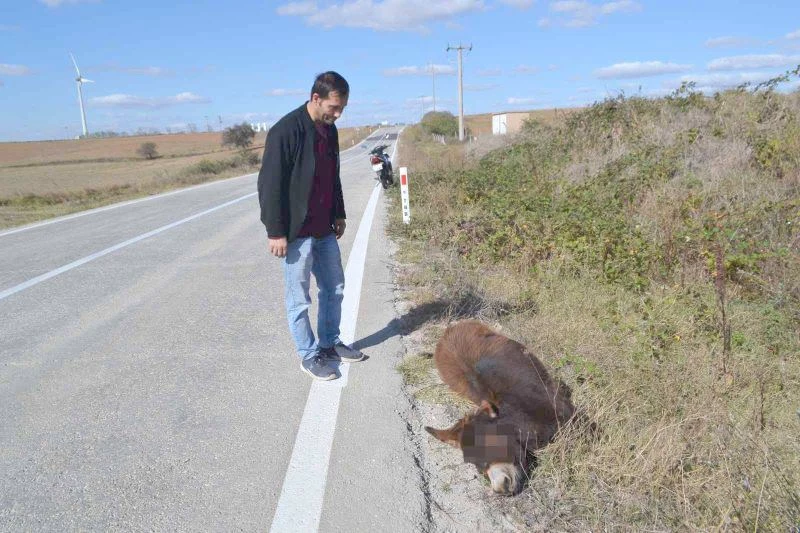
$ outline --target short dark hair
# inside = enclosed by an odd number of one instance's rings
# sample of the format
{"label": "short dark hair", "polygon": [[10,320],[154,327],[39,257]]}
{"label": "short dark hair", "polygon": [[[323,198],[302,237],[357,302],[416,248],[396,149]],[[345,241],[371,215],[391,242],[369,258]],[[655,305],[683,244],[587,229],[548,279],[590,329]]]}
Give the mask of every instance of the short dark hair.
{"label": "short dark hair", "polygon": [[328,71],[317,75],[311,91],[311,97],[315,93],[324,99],[329,97],[330,92],[336,91],[341,96],[345,97],[349,95],[349,84],[341,75],[333,71]]}

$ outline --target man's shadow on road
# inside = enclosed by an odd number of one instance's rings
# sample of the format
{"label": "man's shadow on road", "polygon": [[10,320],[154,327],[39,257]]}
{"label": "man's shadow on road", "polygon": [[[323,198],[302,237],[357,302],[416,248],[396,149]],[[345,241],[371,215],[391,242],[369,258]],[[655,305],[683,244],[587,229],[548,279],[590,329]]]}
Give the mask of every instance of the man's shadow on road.
{"label": "man's shadow on road", "polygon": [[389,339],[398,335],[408,335],[427,323],[444,319],[454,320],[471,317],[475,317],[483,306],[483,301],[477,296],[469,292],[456,299],[441,299],[414,306],[401,316],[393,319],[383,328],[353,343],[353,348],[361,350],[378,345]]}

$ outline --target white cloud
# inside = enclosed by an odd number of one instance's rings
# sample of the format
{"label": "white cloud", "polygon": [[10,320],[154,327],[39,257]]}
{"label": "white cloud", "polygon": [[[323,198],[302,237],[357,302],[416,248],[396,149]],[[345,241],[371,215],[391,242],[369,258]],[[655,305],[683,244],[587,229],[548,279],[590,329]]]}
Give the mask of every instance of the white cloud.
{"label": "white cloud", "polygon": [[506,101],[507,104],[512,105],[531,105],[535,104],[539,101],[533,98],[529,98],[509,97]]}
{"label": "white cloud", "polygon": [[184,92],[180,93],[174,97],[169,97],[167,101],[178,103],[206,103],[210,102],[210,99],[194,94],[190,92]]}
{"label": "white cloud", "polygon": [[502,75],[502,69],[498,68],[489,68],[487,69],[483,69],[477,71],[476,75],[480,77],[496,77]]}
{"label": "white cloud", "polygon": [[438,20],[445,21],[466,13],[483,10],[485,6],[483,0],[440,0],[436,1],[422,0],[345,0],[342,2],[321,7],[315,2],[294,2],[278,7],[277,14],[285,16],[299,16],[304,18],[307,24],[326,28],[341,27],[367,28],[379,31],[414,31],[421,32],[428,31],[424,23]]}
{"label": "white cloud", "polygon": [[238,113],[225,115],[226,120],[230,122],[240,122],[244,121],[251,122],[262,122],[266,121],[268,122],[277,120],[279,117],[271,113],[257,112],[246,112],[244,113]]}
{"label": "white cloud", "polygon": [[[579,28],[595,25],[601,17],[619,13],[629,13],[641,11],[641,4],[631,0],[621,0],[596,4],[583,0],[559,0],[550,4],[550,11],[562,15],[557,22],[566,27]],[[553,23],[548,19],[542,19],[538,22],[540,27],[548,26]]]}
{"label": "white cloud", "polygon": [[104,96],[91,98],[90,102],[96,106],[109,107],[138,108],[153,109],[183,104],[204,103],[210,102],[210,99],[195,94],[190,92],[183,92],[174,96],[162,97],[142,97],[124,94],[115,94]]}
{"label": "white cloud", "polygon": [[157,77],[162,76],[172,75],[173,74],[171,70],[160,67],[148,66],[150,67],[134,67],[124,68],[123,71],[132,74],[151,76]]}
{"label": "white cloud", "polygon": [[[686,82],[694,82],[694,90],[709,95],[738,87],[746,84],[752,87],[780,76],[782,72],[771,72],[760,72],[718,73],[702,73],[685,75],[678,79],[662,82],[663,91],[652,90],[648,92],[653,96],[662,96],[672,92]],[[800,88],[800,80],[795,80],[779,84],[776,89],[781,92],[788,92]]]}
{"label": "white cloud", "polygon": [[766,54],[762,55],[745,55],[719,58],[708,63],[707,68],[712,71],[769,68],[791,66],[800,63],[800,56],[789,56],[778,54]]}
{"label": "white cloud", "polygon": [[797,30],[789,33],[785,35],[785,38],[791,40],[800,39],[800,29]]}
{"label": "white cloud", "polygon": [[[413,98],[406,98],[404,106],[405,108],[414,110],[429,106],[433,104],[433,96],[421,96]],[[441,100],[437,100],[437,103],[441,104]]]}
{"label": "white cloud", "polygon": [[753,39],[740,37],[726,36],[708,39],[705,43],[705,46],[711,48],[736,47],[751,46],[758,43]]}
{"label": "white cloud", "polygon": [[101,65],[94,67],[89,67],[85,70],[89,70],[99,72],[118,72],[136,75],[141,75],[154,77],[169,76],[174,75],[174,71],[165,68],[152,66],[142,67],[131,67],[123,66],[113,63]]}
{"label": "white cloud", "polygon": [[618,1],[614,1],[602,4],[600,8],[601,13],[606,14],[630,12],[634,12],[641,11],[641,5],[637,2],[629,0],[622,0]]}
{"label": "white cloud", "polygon": [[694,82],[696,85],[695,90],[705,93],[712,93],[736,87],[746,83],[755,84],[766,81],[773,78],[779,74],[774,75],[762,72],[738,72],[740,73],[694,74],[681,76],[679,83],[666,83],[663,85],[677,88],[682,82]]}
{"label": "white cloud", "polygon": [[530,7],[534,2],[534,0],[500,0],[501,3],[514,7],[521,9],[526,9]]}
{"label": "white cloud", "polygon": [[370,99],[353,99],[348,101],[348,106],[346,112],[348,116],[352,116],[360,110],[366,109],[371,110],[382,110],[392,109],[394,105],[392,102],[378,98],[372,98]]}
{"label": "white cloud", "polygon": [[27,66],[10,64],[0,64],[0,74],[4,75],[15,76],[23,76],[32,74],[33,71]]}
{"label": "white cloud", "polygon": [[386,76],[428,76],[434,73],[437,75],[455,75],[455,68],[449,65],[435,65],[413,66],[405,66],[387,69],[382,72]]}
{"label": "white cloud", "polygon": [[277,8],[277,12],[279,15],[290,16],[312,16],[318,9],[316,2],[310,1],[306,1],[304,2],[291,2]]}
{"label": "white cloud", "polygon": [[628,62],[615,64],[608,67],[600,68],[595,71],[595,76],[599,78],[608,79],[634,78],[682,72],[690,69],[692,65],[684,65],[672,63],[664,63],[660,61],[649,61],[647,62]]}
{"label": "white cloud", "polygon": [[479,92],[492,90],[497,88],[500,86],[497,84],[463,84],[464,91],[473,92]]}
{"label": "white cloud", "polygon": [[524,74],[533,74],[539,72],[539,68],[534,66],[524,65],[518,65],[514,70],[515,73]]}
{"label": "white cloud", "polygon": [[265,94],[268,96],[274,96],[278,97],[283,96],[293,96],[306,95],[310,92],[302,89],[289,89],[277,88],[267,91]]}
{"label": "white cloud", "polygon": [[438,75],[456,75],[456,70],[454,66],[448,65],[435,64],[425,65],[425,73],[427,74],[432,72]]}
{"label": "white cloud", "polygon": [[96,3],[100,0],[38,0],[49,7],[58,7],[65,4],[92,3]]}

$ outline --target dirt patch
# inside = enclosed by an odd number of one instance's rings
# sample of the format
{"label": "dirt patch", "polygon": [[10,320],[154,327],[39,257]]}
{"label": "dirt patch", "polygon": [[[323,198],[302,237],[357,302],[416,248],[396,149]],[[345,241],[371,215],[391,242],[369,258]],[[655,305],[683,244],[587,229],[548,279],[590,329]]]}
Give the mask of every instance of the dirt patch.
{"label": "dirt patch", "polygon": [[[500,532],[545,531],[528,522],[531,516],[526,517],[513,505],[512,498],[499,497],[493,494],[488,484],[473,465],[465,464],[460,451],[436,440],[424,430],[424,426],[449,427],[467,411],[473,408],[470,402],[455,395],[441,381],[433,365],[432,354],[439,337],[449,322],[460,317],[468,307],[460,306],[464,302],[446,302],[438,301],[419,304],[412,303],[408,292],[397,283],[395,291],[395,306],[401,325],[402,339],[405,355],[398,368],[405,381],[404,392],[411,406],[411,417],[407,425],[410,439],[416,451],[417,461],[424,478],[428,502],[430,523],[427,532],[493,531]],[[397,266],[398,270],[411,267]],[[496,323],[491,326],[500,329]]]}

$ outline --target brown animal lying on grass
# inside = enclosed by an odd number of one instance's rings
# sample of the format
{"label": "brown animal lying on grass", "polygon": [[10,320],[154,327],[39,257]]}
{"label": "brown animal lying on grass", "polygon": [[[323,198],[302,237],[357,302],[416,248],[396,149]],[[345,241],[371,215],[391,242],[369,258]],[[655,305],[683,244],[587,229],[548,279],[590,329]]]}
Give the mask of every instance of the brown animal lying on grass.
{"label": "brown animal lying on grass", "polygon": [[494,331],[477,321],[463,321],[447,328],[437,345],[434,357],[436,366],[443,381],[456,393],[467,398],[479,406],[474,413],[466,415],[449,429],[424,428],[438,439],[462,450],[465,462],[473,463],[488,479],[495,493],[506,495],[518,494],[522,489],[532,452],[548,444],[561,426],[571,419],[575,411],[568,387],[552,379],[542,363],[522,345]]}

